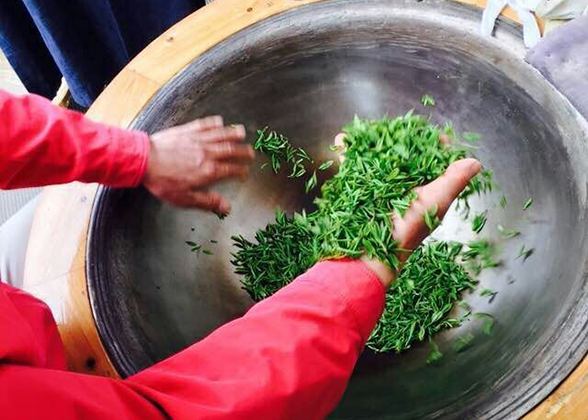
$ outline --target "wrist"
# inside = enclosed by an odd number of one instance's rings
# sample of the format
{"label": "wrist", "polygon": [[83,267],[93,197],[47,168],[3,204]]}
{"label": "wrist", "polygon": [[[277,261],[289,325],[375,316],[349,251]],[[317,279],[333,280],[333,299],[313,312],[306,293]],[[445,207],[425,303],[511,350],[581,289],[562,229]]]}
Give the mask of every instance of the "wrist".
{"label": "wrist", "polygon": [[373,272],[377,275],[385,289],[389,289],[392,283],[397,277],[395,271],[390,268],[382,262],[376,259],[370,258],[364,255],[359,259]]}
{"label": "wrist", "polygon": [[151,137],[147,133],[139,131],[136,131],[137,135],[137,141],[140,145],[141,153],[141,163],[137,178],[134,187],[144,183],[146,177],[148,172],[151,165],[152,145]]}

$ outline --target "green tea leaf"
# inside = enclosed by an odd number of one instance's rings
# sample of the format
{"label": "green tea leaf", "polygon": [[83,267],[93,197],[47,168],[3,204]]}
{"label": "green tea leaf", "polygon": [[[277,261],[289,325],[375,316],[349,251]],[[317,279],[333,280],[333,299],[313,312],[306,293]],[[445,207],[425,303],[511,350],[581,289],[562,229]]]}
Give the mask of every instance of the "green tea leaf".
{"label": "green tea leaf", "polygon": [[431,233],[433,231],[442,223],[437,215],[438,211],[438,207],[436,203],[429,209],[423,214],[425,224]]}
{"label": "green tea leaf", "polygon": [[478,318],[484,319],[484,326],[483,330],[484,334],[488,335],[492,335],[491,334],[494,324],[494,318],[492,315],[485,313],[477,313],[474,315],[477,319]]}
{"label": "green tea leaf", "polygon": [[424,94],[421,99],[421,102],[423,106],[435,106],[436,102],[435,101],[430,95],[426,94]]}
{"label": "green tea leaf", "polygon": [[475,338],[473,334],[469,333],[463,336],[458,338],[455,343],[454,346],[455,351],[459,353],[464,351],[468,348],[472,346]]}
{"label": "green tea leaf", "polygon": [[485,225],[487,221],[486,215],[488,211],[484,211],[479,213],[475,215],[472,221],[472,229],[475,233],[479,234],[481,232]]}
{"label": "green tea leaf", "polygon": [[310,179],[306,182],[305,189],[306,193],[307,193],[317,186],[317,178],[316,171],[314,171],[313,174]]}
{"label": "green tea leaf", "polygon": [[331,167],[333,164],[334,163],[333,160],[329,160],[320,165],[318,169],[321,171],[323,171]]}
{"label": "green tea leaf", "polygon": [[523,258],[523,262],[527,260],[534,252],[534,248],[528,249],[527,250],[524,244],[521,247],[517,256],[515,259]]}
{"label": "green tea leaf", "polygon": [[[416,198],[415,188],[429,183],[442,175],[450,164],[467,156],[466,151],[442,144],[439,139],[440,134],[451,130],[449,126],[442,128],[431,124],[429,119],[408,112],[405,116],[371,121],[357,118],[343,129],[345,159],[337,168],[337,172],[322,184],[320,194],[314,200],[314,211],[307,213],[303,211],[290,216],[277,210],[275,219],[249,239],[237,235],[232,237],[236,250],[232,261],[245,289],[256,302],[270,296],[322,259],[343,257],[358,258],[364,254],[379,259],[393,269],[399,269],[399,245],[393,236],[394,227],[390,215],[396,212],[402,216]],[[473,289],[478,283],[466,269],[473,267],[476,272],[499,265],[494,245],[485,239],[464,244],[430,241],[413,251],[386,297],[386,306],[383,314],[368,340],[367,346],[376,352],[405,351],[416,341],[421,341],[444,329],[458,326],[469,314],[450,318],[453,306],[460,300],[463,291]],[[289,174],[294,177],[306,171],[305,164],[310,162],[308,155],[300,149],[295,149],[282,135],[265,130],[255,143],[256,148],[269,156],[277,156],[282,168],[290,165]],[[467,210],[469,197],[487,192],[497,187],[489,170],[485,169],[468,184],[457,202]],[[439,222],[438,209],[429,209],[423,217],[428,227],[433,230]],[[306,184],[308,192],[318,184],[315,171]]]}
{"label": "green tea leaf", "polygon": [[507,199],[503,194],[500,199],[500,204],[503,209],[506,209],[507,205]]}
{"label": "green tea leaf", "polygon": [[519,231],[515,229],[506,229],[501,225],[497,225],[497,229],[505,238],[509,239],[517,236],[520,235],[520,231]]}
{"label": "green tea leaf", "polygon": [[443,354],[439,351],[439,347],[431,337],[429,337],[429,341],[431,348],[431,352],[427,358],[426,360],[427,364],[432,364],[440,360],[443,356]]}
{"label": "green tea leaf", "polygon": [[479,134],[471,132],[465,132],[461,134],[463,135],[462,136],[466,141],[471,142],[476,142],[480,140],[481,138],[481,136]]}

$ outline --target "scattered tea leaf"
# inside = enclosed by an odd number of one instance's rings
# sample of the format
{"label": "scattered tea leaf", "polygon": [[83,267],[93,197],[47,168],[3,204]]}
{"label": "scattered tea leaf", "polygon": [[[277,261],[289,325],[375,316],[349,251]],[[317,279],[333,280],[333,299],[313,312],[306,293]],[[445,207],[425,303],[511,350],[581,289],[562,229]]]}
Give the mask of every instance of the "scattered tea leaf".
{"label": "scattered tea leaf", "polygon": [[518,256],[515,259],[523,258],[523,262],[527,260],[534,252],[534,250],[533,248],[527,249],[526,248],[524,244],[520,248]]}
{"label": "scattered tea leaf", "polygon": [[523,209],[524,211],[528,209],[533,203],[533,198],[528,198],[524,204]]}
{"label": "scattered tea leaf", "polygon": [[320,165],[318,169],[321,171],[323,171],[331,167],[333,164],[334,163],[333,160],[329,160]]}
{"label": "scattered tea leaf", "polygon": [[505,238],[509,239],[517,236],[520,235],[520,231],[519,231],[515,229],[506,229],[501,225],[497,225],[497,229]]}
{"label": "scattered tea leaf", "polygon": [[262,169],[270,163],[274,172],[277,174],[285,163],[291,164],[292,167],[289,176],[291,178],[298,178],[302,176],[306,173],[305,162],[313,163],[309,155],[303,149],[294,147],[286,137],[273,131],[268,131],[267,127],[262,130],[257,130],[257,138],[254,144],[254,149],[266,154],[269,158],[269,162],[262,165]]}
{"label": "scattered tea leaf", "polygon": [[496,258],[498,253],[496,245],[487,239],[481,239],[479,240],[470,241],[467,245],[468,249],[462,253],[462,258],[465,263],[467,268],[473,271],[476,275],[480,274],[482,270],[497,267],[501,264]]}
{"label": "scattered tea leaf", "polygon": [[507,205],[507,199],[503,194],[500,199],[500,204],[503,209],[506,209]]}
{"label": "scattered tea leaf", "polygon": [[460,352],[464,351],[468,348],[472,346],[475,337],[472,333],[468,333],[463,336],[458,338],[455,343],[454,346],[455,351],[459,353]]}
{"label": "scattered tea leaf", "polygon": [[480,140],[481,138],[481,136],[477,133],[469,132],[465,132],[461,134],[463,135],[462,136],[466,141],[471,142],[476,142]]}
{"label": "scattered tea leaf", "polygon": [[487,211],[477,213],[474,217],[472,221],[472,229],[475,233],[479,234],[483,229],[487,221]]}
{"label": "scattered tea leaf", "polygon": [[306,183],[305,185],[305,189],[306,193],[307,193],[317,186],[317,178],[316,171],[314,171],[313,174]]}
{"label": "scattered tea leaf", "polygon": [[421,99],[421,102],[423,106],[435,106],[436,102],[435,101],[430,95],[426,94],[424,94]]}
{"label": "scattered tea leaf", "polygon": [[488,335],[492,335],[491,334],[494,324],[494,318],[492,315],[485,313],[477,313],[474,315],[477,319],[478,318],[484,319],[484,326],[483,330],[484,334]]}
{"label": "scattered tea leaf", "polygon": [[435,341],[430,336],[429,339],[429,343],[431,347],[431,352],[427,358],[426,360],[427,364],[432,364],[437,361],[441,359],[443,355],[439,350],[439,348]]}

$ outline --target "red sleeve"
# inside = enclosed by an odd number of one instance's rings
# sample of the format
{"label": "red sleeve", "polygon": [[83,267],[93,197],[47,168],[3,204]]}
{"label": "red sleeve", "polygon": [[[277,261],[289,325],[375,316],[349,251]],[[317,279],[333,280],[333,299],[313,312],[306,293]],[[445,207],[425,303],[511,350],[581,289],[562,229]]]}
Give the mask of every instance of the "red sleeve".
{"label": "red sleeve", "polygon": [[121,129],[90,121],[80,113],[57,107],[47,100],[35,95],[16,97],[0,90],[0,188],[6,189],[67,183],[72,181],[97,182],[115,187],[131,187],[139,184],[145,171],[149,150],[149,140],[146,133]]}
{"label": "red sleeve", "polygon": [[49,411],[52,418],[115,419],[194,419],[221,420],[322,419],[334,408],[343,393],[356,361],[383,309],[385,291],[377,277],[361,261],[341,260],[320,263],[276,294],[254,306],[245,316],[218,329],[203,340],[178,354],[124,381],[14,365],[0,365],[0,384],[11,384],[0,392],[0,409],[11,418],[40,418]]}

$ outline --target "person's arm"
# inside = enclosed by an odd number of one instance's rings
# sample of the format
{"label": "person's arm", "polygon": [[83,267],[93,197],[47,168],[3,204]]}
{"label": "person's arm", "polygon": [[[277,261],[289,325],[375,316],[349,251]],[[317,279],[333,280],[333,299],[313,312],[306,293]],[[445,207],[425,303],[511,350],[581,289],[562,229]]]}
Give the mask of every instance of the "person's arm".
{"label": "person's arm", "polygon": [[[333,409],[343,392],[360,353],[383,308],[385,287],[389,286],[394,274],[378,261],[339,260],[322,262],[271,297],[255,305],[245,316],[218,329],[203,340],[174,356],[123,381],[89,376],[29,366],[21,360],[13,361],[11,354],[0,354],[0,409],[12,418],[39,418],[49,413],[56,418],[113,419],[260,419],[321,419]],[[453,163],[443,176],[418,190],[418,196],[402,219],[395,217],[395,236],[403,249],[409,249],[426,235],[427,229],[423,221],[424,211],[436,204],[441,217],[455,198],[480,169],[479,161],[468,159]],[[0,337],[14,337],[13,331],[1,331]]]}
{"label": "person's arm", "polygon": [[155,133],[151,137],[140,131],[122,129],[91,121],[82,114],[57,107],[47,100],[36,95],[14,96],[0,90],[0,189],[6,189],[66,183],[73,181],[96,182],[113,187],[134,187],[141,183],[154,195],[177,206],[194,207],[221,212],[228,212],[231,206],[224,198],[209,189],[215,182],[228,178],[245,178],[248,174],[248,166],[254,156],[251,145],[241,144],[245,137],[244,126],[224,127],[222,118],[218,116],[205,118]]}
{"label": "person's arm", "polygon": [[205,339],[174,356],[123,381],[17,365],[0,364],[0,384],[11,384],[0,390],[0,408],[11,418],[40,418],[49,411],[54,418],[113,419],[141,420],[160,419],[294,419],[322,419],[333,409],[341,397],[359,355],[383,309],[385,289],[377,276],[361,261],[339,260],[320,263],[270,298],[258,303],[244,316],[216,330]]}
{"label": "person's arm", "polygon": [[141,181],[146,169],[150,146],[148,134],[138,131],[125,130],[90,121],[80,113],[57,107],[47,100],[39,96],[34,95],[14,96],[0,90],[0,188],[7,189],[66,183],[72,181],[97,182],[116,187],[130,187],[138,185]]}

